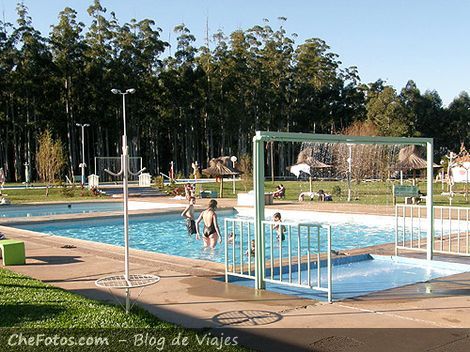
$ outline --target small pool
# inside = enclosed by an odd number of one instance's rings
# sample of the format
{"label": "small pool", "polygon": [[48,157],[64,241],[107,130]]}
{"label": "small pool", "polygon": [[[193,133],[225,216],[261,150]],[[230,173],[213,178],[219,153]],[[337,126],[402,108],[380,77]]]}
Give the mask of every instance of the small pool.
{"label": "small pool", "polygon": [[[433,279],[470,271],[470,265],[425,260],[391,256],[384,256],[365,254],[354,256],[338,258],[333,261],[333,288],[332,292],[334,300],[338,300],[360,296],[375,292],[420,282],[424,282]],[[266,288],[271,291],[311,299],[327,300],[326,293],[305,288],[290,287],[282,285],[267,283]],[[230,277],[229,281],[242,286],[254,287],[254,281],[235,277]],[[322,262],[321,267],[321,287],[327,287],[327,280],[326,263]],[[316,284],[317,267],[315,263],[311,263],[311,282]],[[307,267],[303,265],[300,272],[302,284],[307,284]],[[297,282],[298,276],[297,265],[292,265],[292,281]],[[284,281],[288,281],[288,266],[284,266],[282,276]],[[279,270],[274,270],[274,279],[279,280]],[[269,268],[265,276],[270,277]]]}
{"label": "small pool", "polygon": [[0,218],[30,217],[41,216],[47,216],[63,214],[92,213],[97,212],[118,211],[122,211],[123,207],[122,202],[87,202],[83,203],[68,203],[36,205],[4,205],[0,206]]}

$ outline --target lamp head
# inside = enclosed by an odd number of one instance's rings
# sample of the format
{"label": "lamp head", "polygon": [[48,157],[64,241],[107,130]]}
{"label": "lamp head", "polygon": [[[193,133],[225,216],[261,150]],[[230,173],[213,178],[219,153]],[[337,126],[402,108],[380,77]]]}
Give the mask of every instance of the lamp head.
{"label": "lamp head", "polygon": [[127,89],[126,92],[126,93],[133,94],[137,91],[133,88],[129,88],[131,89]]}
{"label": "lamp head", "polygon": [[114,94],[120,94],[121,93],[120,90],[116,89],[111,89],[111,92]]}

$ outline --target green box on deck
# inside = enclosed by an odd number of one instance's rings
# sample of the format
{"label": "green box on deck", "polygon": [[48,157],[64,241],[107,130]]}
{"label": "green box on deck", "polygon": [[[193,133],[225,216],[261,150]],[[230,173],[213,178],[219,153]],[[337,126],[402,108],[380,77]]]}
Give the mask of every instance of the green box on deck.
{"label": "green box on deck", "polygon": [[18,265],[25,264],[25,249],[23,241],[15,240],[0,240],[0,246],[1,250],[3,259],[3,266],[14,265]]}

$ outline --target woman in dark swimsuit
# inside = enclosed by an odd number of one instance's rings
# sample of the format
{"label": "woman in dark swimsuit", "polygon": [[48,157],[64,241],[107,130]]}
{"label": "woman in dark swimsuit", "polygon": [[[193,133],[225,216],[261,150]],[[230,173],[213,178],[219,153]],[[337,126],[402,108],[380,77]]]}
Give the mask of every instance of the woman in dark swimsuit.
{"label": "woman in dark swimsuit", "polygon": [[197,235],[199,238],[199,224],[202,220],[204,224],[203,236],[204,246],[205,247],[215,248],[217,241],[222,242],[222,238],[220,232],[217,221],[217,216],[215,210],[217,207],[217,201],[212,199],[209,203],[208,208],[202,212],[196,222]]}

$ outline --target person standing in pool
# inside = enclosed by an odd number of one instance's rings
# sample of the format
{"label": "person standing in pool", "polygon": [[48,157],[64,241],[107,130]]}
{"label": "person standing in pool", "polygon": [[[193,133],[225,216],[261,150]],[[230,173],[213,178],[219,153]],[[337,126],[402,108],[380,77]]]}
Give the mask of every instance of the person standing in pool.
{"label": "person standing in pool", "polygon": [[195,220],[194,206],[196,202],[196,198],[194,197],[190,197],[189,199],[189,203],[188,205],[180,215],[186,219],[186,225],[189,237],[190,236],[196,233],[196,239],[200,239],[196,229]]}
{"label": "person standing in pool", "polygon": [[273,222],[278,223],[280,224],[274,225],[273,230],[275,230],[277,235],[276,236],[277,240],[280,241],[278,240],[284,241],[285,239],[285,227],[286,226],[282,225],[281,213],[277,212],[273,215]]}
{"label": "person standing in pool", "polygon": [[203,235],[204,247],[216,248],[217,241],[221,244],[222,239],[217,221],[217,216],[215,211],[217,207],[217,201],[213,199],[209,203],[208,208],[201,213],[196,222],[196,227],[197,235],[199,238],[199,224],[202,220],[204,225]]}

